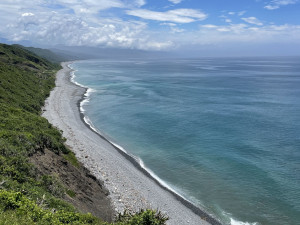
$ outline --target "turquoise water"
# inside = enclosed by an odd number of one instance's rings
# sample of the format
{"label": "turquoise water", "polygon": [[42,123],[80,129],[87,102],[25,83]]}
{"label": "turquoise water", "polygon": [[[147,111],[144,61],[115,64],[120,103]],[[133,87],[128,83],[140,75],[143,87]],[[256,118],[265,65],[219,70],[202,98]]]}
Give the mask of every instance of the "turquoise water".
{"label": "turquoise water", "polygon": [[83,107],[85,114],[97,128],[112,140],[132,154],[141,158],[146,166],[176,191],[195,204],[200,206],[227,224],[295,225],[300,222],[300,58],[232,58],[165,60],[97,60],[76,62],[71,66],[76,70],[74,80],[91,89],[89,101],[85,101]]}

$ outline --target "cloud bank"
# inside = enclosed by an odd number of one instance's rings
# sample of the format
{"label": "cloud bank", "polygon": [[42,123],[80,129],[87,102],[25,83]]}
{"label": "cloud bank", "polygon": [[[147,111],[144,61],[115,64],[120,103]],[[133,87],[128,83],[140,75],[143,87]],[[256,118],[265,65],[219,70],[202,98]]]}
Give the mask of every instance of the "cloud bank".
{"label": "cloud bank", "polygon": [[[287,23],[277,24],[272,21],[260,20],[258,16],[249,16],[250,12],[242,8],[237,11],[221,11],[217,14],[209,14],[205,9],[189,8],[181,8],[180,0],[170,0],[174,5],[166,5],[169,10],[164,7],[154,7],[150,1],[142,0],[41,0],[34,1],[24,0],[1,0],[0,5],[0,37],[16,42],[21,41],[29,41],[35,45],[46,46],[64,45],[75,46],[94,46],[151,50],[172,50],[186,46],[200,46],[225,45],[229,44],[237,46],[245,42],[249,46],[261,43],[279,45],[283,43],[291,43],[298,47],[300,43],[300,25]],[[274,0],[268,3],[274,8],[296,3],[296,0]]]}
{"label": "cloud bank", "polygon": [[181,9],[171,10],[164,12],[152,11],[144,9],[138,9],[136,10],[130,10],[126,11],[128,15],[134,16],[149,20],[161,21],[165,21],[179,23],[189,23],[197,21],[205,20],[208,16],[206,14],[198,10],[190,9]]}

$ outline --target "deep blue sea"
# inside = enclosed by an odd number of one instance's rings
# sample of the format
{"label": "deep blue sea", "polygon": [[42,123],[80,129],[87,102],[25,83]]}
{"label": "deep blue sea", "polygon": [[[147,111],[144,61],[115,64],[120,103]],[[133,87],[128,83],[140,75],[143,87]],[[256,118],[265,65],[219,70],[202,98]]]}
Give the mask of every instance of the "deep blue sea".
{"label": "deep blue sea", "polygon": [[150,170],[177,192],[196,205],[200,206],[226,224],[295,225],[300,223],[300,58],[294,57],[274,58],[218,58],[147,60],[140,59],[120,60],[100,60],[80,61],[71,65],[75,70],[74,80],[84,86],[90,88],[88,100],[83,103],[84,113],[98,130],[131,154],[139,157]]}

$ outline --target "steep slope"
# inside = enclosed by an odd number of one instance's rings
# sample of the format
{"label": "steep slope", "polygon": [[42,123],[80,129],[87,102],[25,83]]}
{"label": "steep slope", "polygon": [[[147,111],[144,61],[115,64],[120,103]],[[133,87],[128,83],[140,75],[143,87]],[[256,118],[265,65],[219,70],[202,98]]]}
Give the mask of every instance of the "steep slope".
{"label": "steep slope", "polygon": [[[78,210],[85,212],[93,212],[93,214],[106,220],[111,221],[113,213],[111,209],[107,191],[103,189],[101,183],[97,181],[79,164],[71,151],[66,148],[60,132],[51,126],[48,121],[39,115],[45,99],[53,88],[55,79],[54,74],[61,67],[51,63],[18,46],[0,45],[0,186],[0,210],[0,220],[6,221],[7,216],[13,221],[18,219],[26,221],[49,223],[69,221],[84,223],[101,223],[98,219],[89,214],[85,215],[77,213]],[[27,203],[28,210],[23,209]],[[42,214],[37,219],[37,214]],[[73,206],[67,202],[73,203]]]}

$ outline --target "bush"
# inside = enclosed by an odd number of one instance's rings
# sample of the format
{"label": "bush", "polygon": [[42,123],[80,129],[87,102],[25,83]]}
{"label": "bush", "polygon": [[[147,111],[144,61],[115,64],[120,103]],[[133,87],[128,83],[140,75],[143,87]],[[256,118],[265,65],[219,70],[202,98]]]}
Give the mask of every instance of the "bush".
{"label": "bush", "polygon": [[4,212],[10,210],[14,210],[18,216],[23,217],[27,217],[30,221],[37,222],[40,224],[50,223],[48,224],[100,224],[100,220],[90,214],[83,214],[72,212],[60,211],[54,212],[50,210],[44,209],[39,206],[33,201],[30,200],[21,193],[19,192],[8,191],[0,190],[0,207]]}
{"label": "bush", "polygon": [[117,221],[118,223],[116,224],[121,225],[164,225],[168,219],[169,218],[160,212],[153,210],[148,210],[150,209],[146,210],[141,210],[139,213],[133,214],[126,212],[123,214],[119,214]]}

